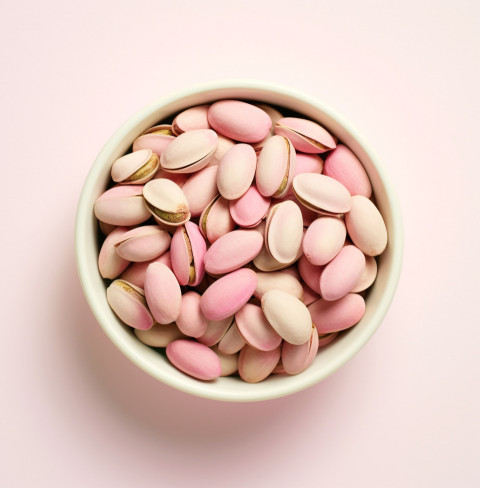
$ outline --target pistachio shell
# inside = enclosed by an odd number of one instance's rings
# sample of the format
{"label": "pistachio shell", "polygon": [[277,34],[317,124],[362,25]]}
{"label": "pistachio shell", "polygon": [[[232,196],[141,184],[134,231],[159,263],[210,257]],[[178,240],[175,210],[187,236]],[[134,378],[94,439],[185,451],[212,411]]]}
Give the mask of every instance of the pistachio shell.
{"label": "pistachio shell", "polygon": [[218,165],[228,150],[236,144],[235,141],[220,134],[217,134],[218,140],[217,148],[215,152],[209,161],[208,166],[213,166]]}
{"label": "pistachio shell", "polygon": [[145,296],[149,307],[153,316],[158,323],[163,324],[168,324],[174,322],[178,317],[180,313],[182,296],[180,287],[173,273],[164,263],[154,262],[149,265],[145,274]]}
{"label": "pistachio shell", "polygon": [[359,322],[365,313],[365,302],[362,296],[354,293],[350,293],[345,296],[335,301],[329,301],[322,299],[316,301],[308,306],[313,322],[320,334],[325,334],[340,331],[351,327]]}
{"label": "pistachio shell", "polygon": [[261,234],[254,230],[235,230],[224,235],[214,242],[205,254],[205,268],[208,273],[216,275],[228,273],[245,265],[257,256],[263,245],[263,238]]}
{"label": "pistachio shell", "polygon": [[172,239],[171,246],[171,252],[172,266],[179,283],[183,286],[187,285],[196,286],[202,281],[205,272],[204,263],[204,259],[206,251],[206,243],[197,225],[192,222],[186,222],[184,226],[178,228]]}
{"label": "pistachio shell", "polygon": [[278,363],[281,353],[280,346],[273,350],[269,351],[259,351],[247,345],[241,350],[239,357],[238,370],[241,378],[248,383],[256,383],[262,381],[270,375]]}
{"label": "pistachio shell", "polygon": [[234,320],[234,316],[229,316],[222,319],[216,321],[208,320],[207,330],[201,337],[197,338],[199,342],[208,346],[213,346],[219,343],[224,336]]}
{"label": "pistachio shell", "polygon": [[200,229],[204,237],[206,237],[210,243],[214,243],[219,238],[223,235],[234,230],[236,226],[235,222],[232,218],[230,212],[229,201],[218,195],[207,205],[200,217],[199,224]]}
{"label": "pistachio shell", "polygon": [[[322,159],[319,155],[315,154],[311,154],[297,153],[295,160],[295,173],[293,177],[297,176],[299,174],[309,173],[313,173],[322,174],[324,163]],[[294,193],[292,185],[288,189],[286,196],[294,196]]]}
{"label": "pistachio shell", "polygon": [[207,115],[209,105],[198,106],[192,107],[182,112],[176,116],[172,123],[172,127],[173,133],[177,136],[184,132],[199,129],[210,129],[210,126],[208,122]]}
{"label": "pistachio shell", "polygon": [[380,254],[385,250],[387,243],[387,230],[382,216],[375,205],[367,198],[360,195],[352,196],[352,203],[351,210],[345,217],[345,221],[348,233],[354,244],[365,254],[369,256],[375,256]]}
{"label": "pistachio shell", "polygon": [[255,174],[257,159],[255,152],[251,146],[247,144],[237,144],[228,150],[220,162],[218,166],[217,182],[218,190],[223,197],[229,200],[234,200],[239,198],[247,192],[253,180]]}
{"label": "pistachio shell", "polygon": [[212,167],[207,167],[193,174],[187,180],[182,187],[182,190],[187,198],[192,217],[197,217],[201,215],[203,211],[212,200],[218,194],[217,181],[217,176],[218,166],[210,166]]}
{"label": "pistachio shell", "polygon": [[254,185],[252,185],[243,196],[236,200],[231,201],[230,206],[230,213],[234,221],[239,225],[243,227],[255,227],[264,218],[268,211],[270,203],[270,198],[262,196]]}
{"label": "pistachio shell", "polygon": [[190,216],[188,205],[188,200],[180,187],[172,181],[168,179],[155,179],[145,184],[143,190],[143,194],[148,211],[162,222],[168,225],[172,225],[179,226],[189,220]]}
{"label": "pistachio shell", "polygon": [[319,342],[318,346],[319,348],[324,347],[334,341],[335,339],[338,335],[338,333],[334,332],[335,333],[330,333],[319,335]]}
{"label": "pistachio shell", "polygon": [[114,280],[107,289],[107,300],[110,306],[115,313],[123,322],[132,327],[145,330],[150,328],[154,322],[151,314],[147,306],[143,291],[139,288],[123,280]]}
{"label": "pistachio shell", "polygon": [[185,182],[188,178],[190,174],[184,173],[174,173],[168,172],[164,170],[160,167],[155,174],[153,178],[154,179],[168,179],[172,181],[178,185],[180,187],[182,187]]}
{"label": "pistachio shell", "polygon": [[247,302],[235,315],[236,322],[239,332],[249,345],[257,350],[268,351],[275,349],[280,345],[282,339],[279,335],[266,319],[261,307]]}
{"label": "pistachio shell", "polygon": [[175,323],[169,324],[161,324],[155,323],[150,329],[146,330],[135,329],[134,333],[141,342],[149,346],[162,348],[167,346],[171,342],[178,339],[185,338],[184,334],[179,330]]}
{"label": "pistachio shell", "polygon": [[315,265],[324,265],[331,261],[341,250],[346,238],[346,229],[344,221],[336,217],[323,216],[314,221],[308,228],[303,241],[303,250],[305,255],[310,262]]}
{"label": "pistachio shell", "polygon": [[100,230],[101,231],[103,235],[107,236],[117,228],[117,226],[100,221],[98,221]]}
{"label": "pistachio shell", "polygon": [[298,264],[298,268],[301,276],[303,280],[315,293],[320,294],[320,278],[323,268],[324,267],[312,265],[304,254],[300,259]]}
{"label": "pistachio shell", "polygon": [[124,184],[141,184],[150,180],[158,170],[159,166],[159,158],[157,154],[153,153],[151,149],[144,149],[127,154],[114,161],[111,170],[111,177],[114,182],[120,182]]}
{"label": "pistachio shell", "polygon": [[222,338],[218,345],[218,350],[223,353],[231,355],[236,353],[241,350],[246,343],[244,338],[239,331],[235,321],[234,321],[229,328],[225,334]]}
{"label": "pistachio shell", "polygon": [[170,172],[187,173],[195,172],[205,167],[217,149],[218,138],[216,133],[209,129],[198,129],[185,132],[174,139],[163,152],[160,159],[161,167],[165,170]]}
{"label": "pistachio shell", "polygon": [[117,254],[124,259],[134,262],[140,262],[149,261],[159,256],[169,248],[171,239],[169,234],[155,225],[148,225],[135,228],[130,230],[121,236],[115,245]]}
{"label": "pistachio shell", "polygon": [[363,291],[370,287],[376,279],[377,271],[377,263],[374,257],[370,256],[366,256],[366,263],[363,271],[358,281],[354,287],[351,291],[354,293],[358,293]]}
{"label": "pistachio shell", "polygon": [[98,266],[100,273],[103,278],[114,279],[123,273],[129,264],[128,260],[124,259],[118,255],[115,248],[115,244],[129,231],[129,227],[117,227],[107,236],[101,247],[98,259]]}
{"label": "pistachio shell", "polygon": [[293,187],[296,198],[305,206],[317,212],[325,212],[333,214],[340,214],[350,211],[351,207],[351,196],[347,189],[340,183],[336,180],[327,176],[318,174],[305,173],[295,176],[293,183]]}
{"label": "pistachio shell", "polygon": [[306,119],[291,117],[286,117],[276,122],[275,129],[275,133],[289,138],[296,150],[307,153],[321,153],[335,148],[336,144],[335,140],[327,130],[317,123]]}
{"label": "pistachio shell", "polygon": [[201,296],[197,293],[193,291],[190,291],[182,295],[182,300],[180,313],[176,321],[176,323],[180,331],[184,334],[191,337],[199,337],[206,333],[208,323],[200,309],[200,300]]}
{"label": "pistachio shell", "polygon": [[333,178],[340,182],[347,188],[351,195],[362,195],[370,199],[372,192],[371,183],[363,165],[351,150],[340,143],[333,151],[329,153],[325,161],[324,174]]}
{"label": "pistachio shell", "polygon": [[164,264],[171,269],[172,269],[170,254],[170,251],[167,251],[156,258],[150,261],[143,262],[133,263],[121,274],[120,278],[133,284],[143,289],[144,287],[145,274],[149,264],[153,262],[159,262]]}
{"label": "pistachio shell", "polygon": [[343,297],[353,289],[360,278],[365,267],[365,256],[359,249],[352,245],[348,245],[343,247],[336,257],[329,263],[325,267],[322,272],[320,279],[320,289],[322,297],[326,300],[332,301]]}
{"label": "pistachio shell", "polygon": [[133,143],[133,152],[145,149],[150,149],[160,157],[165,148],[175,139],[171,126],[172,125],[162,124],[150,128],[137,138]]}
{"label": "pistachio shell", "polygon": [[195,378],[203,380],[213,380],[221,375],[221,366],[219,358],[213,351],[203,344],[190,340],[180,339],[170,343],[166,349],[167,357],[174,366],[181,371]]}
{"label": "pistachio shell", "polygon": [[302,300],[304,304],[308,307],[308,305],[321,298],[319,294],[315,293],[309,286],[304,283],[302,284],[303,290],[303,298]]}
{"label": "pistachio shell", "polygon": [[317,219],[319,214],[301,204],[295,196],[292,189],[292,195],[288,195],[280,199],[278,199],[278,203],[286,201],[291,201],[298,205],[302,215],[303,223],[303,227],[309,227],[313,221]]}
{"label": "pistachio shell", "polygon": [[303,232],[303,221],[301,212],[297,204],[291,201],[284,201],[272,207],[267,215],[265,235],[265,245],[268,252],[280,263],[291,263],[295,258],[302,244]]}
{"label": "pistachio shell", "polygon": [[312,330],[310,338],[306,343],[299,345],[294,345],[287,342],[283,342],[281,357],[283,367],[286,373],[291,375],[298,374],[306,369],[313,361],[318,350],[319,338],[318,333],[315,327],[312,327]]}
{"label": "pistachio shell", "polygon": [[310,339],[312,322],[309,311],[305,305],[299,299],[288,293],[281,290],[271,290],[262,297],[262,309],[268,321],[280,336],[289,343],[298,345],[303,344]]}
{"label": "pistachio shell", "polygon": [[213,346],[212,349],[218,356],[221,364],[221,375],[222,377],[231,375],[238,371],[238,360],[239,354],[227,354],[223,352],[218,348],[221,346]]}
{"label": "pistachio shell", "polygon": [[260,152],[267,140],[275,134],[275,125],[277,121],[284,117],[278,110],[268,105],[262,104],[254,104],[259,108],[266,112],[272,121],[272,125],[268,133],[265,138],[261,141],[254,144],[253,143],[253,147],[256,152]]}
{"label": "pistachio shell", "polygon": [[129,186],[116,186],[106,191],[95,201],[94,208],[94,212],[97,219],[106,223],[119,226],[130,226],[137,225],[145,221],[150,217],[150,213],[145,206],[143,197],[142,196],[143,186],[137,185]]}
{"label": "pistachio shell", "polygon": [[256,176],[256,183],[258,190],[263,196],[279,198],[285,196],[290,188],[295,172],[295,167],[296,155],[292,143],[285,137],[276,135],[267,140],[258,157]]}
{"label": "pistachio shell", "polygon": [[215,321],[219,321],[236,313],[252,296],[257,284],[257,278],[255,272],[249,269],[243,268],[226,275],[214,282],[204,293],[201,300],[201,308],[204,315],[208,320]]}
{"label": "pistachio shell", "polygon": [[261,300],[264,294],[271,290],[276,289],[283,290],[299,299],[303,300],[303,288],[299,280],[284,270],[283,271],[267,272],[257,271],[257,286],[253,295]]}
{"label": "pistachio shell", "polygon": [[272,122],[269,116],[262,110],[251,104],[235,100],[222,100],[211,105],[208,111],[208,120],[211,126],[218,132],[229,138],[242,142],[253,143],[258,142],[264,139],[272,126]]}

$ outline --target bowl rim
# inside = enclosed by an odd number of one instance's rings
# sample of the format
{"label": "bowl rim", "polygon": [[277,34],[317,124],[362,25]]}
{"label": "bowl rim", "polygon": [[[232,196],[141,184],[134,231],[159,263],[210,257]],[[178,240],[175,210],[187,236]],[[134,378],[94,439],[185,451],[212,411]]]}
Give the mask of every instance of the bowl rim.
{"label": "bowl rim", "polygon": [[[271,82],[248,79],[234,78],[236,79],[217,80],[196,84],[161,97],[140,109],[125,121],[111,136],[98,154],[90,169],[79,196],[75,224],[75,249],[77,270],[85,297],[96,319],[108,337],[124,355],[140,368],[155,378],[172,387],[184,392],[205,398],[224,401],[259,401],[277,398],[292,394],[310,387],[331,375],[360,351],[379,327],[392,302],[400,277],[403,259],[404,237],[400,202],[393,184],[384,164],[356,128],[341,114],[322,101],[297,89]],[[259,389],[254,393],[234,395],[218,390],[206,388],[201,381],[187,384],[179,382],[174,378],[155,369],[139,354],[128,347],[118,336],[101,315],[99,297],[94,293],[89,272],[89,259],[82,237],[84,230],[92,218],[92,209],[86,196],[94,185],[100,170],[99,163],[122,141],[132,128],[163,107],[195,95],[225,89],[229,90],[242,89],[266,91],[298,100],[309,105],[322,112],[346,129],[362,148],[372,162],[382,181],[390,206],[395,239],[395,244],[392,248],[392,262],[390,274],[380,302],[380,307],[375,314],[375,322],[355,345],[347,349],[328,372],[303,378],[297,382],[283,386],[279,380],[276,388],[269,388],[267,392]]]}

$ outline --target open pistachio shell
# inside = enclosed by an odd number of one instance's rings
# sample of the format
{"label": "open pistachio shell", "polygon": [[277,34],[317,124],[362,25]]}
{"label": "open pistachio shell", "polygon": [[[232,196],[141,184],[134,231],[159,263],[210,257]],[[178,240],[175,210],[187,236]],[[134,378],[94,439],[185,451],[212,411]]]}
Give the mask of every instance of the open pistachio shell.
{"label": "open pistachio shell", "polygon": [[176,116],[172,123],[172,131],[177,136],[187,131],[199,129],[209,129],[211,128],[208,122],[207,115],[209,105],[198,106],[192,107],[182,112]]}
{"label": "open pistachio shell", "polygon": [[267,250],[275,260],[281,263],[291,263],[295,258],[301,246],[303,237],[303,221],[301,212],[297,204],[291,201],[285,201],[271,207],[267,216],[265,234],[265,245]]}
{"label": "open pistachio shell", "polygon": [[154,321],[147,305],[143,290],[128,282],[121,280],[114,280],[107,289],[107,300],[110,306],[115,313],[123,322],[132,327],[144,330],[148,329],[153,325]]}
{"label": "open pistachio shell", "polygon": [[161,348],[167,347],[169,343],[182,338],[187,338],[178,328],[175,323],[169,324],[161,324],[155,323],[150,329],[146,330],[135,329],[134,333],[141,342],[149,346]]}
{"label": "open pistachio shell", "polygon": [[145,200],[145,204],[148,211],[162,222],[168,225],[180,226],[190,219],[191,216],[188,205],[188,200],[180,187],[172,181],[168,179],[155,179],[145,184],[143,188],[143,196]]}
{"label": "open pistachio shell", "polygon": [[275,128],[275,133],[289,138],[296,150],[306,153],[322,153],[330,150],[336,148],[336,142],[333,136],[325,129],[317,123],[306,119],[291,117],[287,117],[277,121]]}
{"label": "open pistachio shell", "polygon": [[221,340],[218,344],[218,350],[225,354],[234,354],[241,350],[246,343],[244,338],[239,331],[235,321],[234,321],[229,328]]}
{"label": "open pistachio shell", "polygon": [[218,166],[211,166],[194,173],[187,179],[182,187],[182,190],[187,198],[189,205],[189,209],[191,213],[192,217],[198,217],[212,200],[218,193],[217,182],[217,176]]}
{"label": "open pistachio shell", "polygon": [[201,296],[195,291],[190,291],[182,295],[182,300],[180,314],[176,320],[176,323],[180,331],[184,334],[191,337],[199,337],[205,334],[208,324],[200,309],[200,300]]}
{"label": "open pistachio shell", "polygon": [[236,224],[230,214],[229,201],[218,195],[206,206],[199,219],[199,226],[203,236],[207,238],[210,243],[214,243],[220,237],[234,230],[236,226]]}
{"label": "open pistachio shell", "polygon": [[268,197],[281,198],[286,195],[291,185],[295,172],[295,161],[296,155],[294,147],[286,137],[276,135],[270,138],[265,144],[258,157],[256,176],[256,183],[258,190],[263,196]]}
{"label": "open pistachio shell", "polygon": [[145,296],[149,307],[153,316],[158,323],[163,324],[168,324],[176,321],[180,313],[182,296],[180,287],[172,271],[162,263],[156,262],[149,265],[145,274]]}
{"label": "open pistachio shell", "polygon": [[139,185],[133,185],[129,186],[116,186],[106,191],[95,201],[94,208],[95,215],[100,221],[117,226],[130,226],[137,225],[145,221],[150,217],[150,213],[145,206],[142,194],[143,190],[143,186]]}
{"label": "open pistachio shell", "polygon": [[133,284],[143,289],[144,287],[145,274],[149,264],[153,262],[159,262],[164,264],[171,269],[172,269],[170,254],[170,251],[167,251],[156,258],[150,261],[133,263],[121,274],[120,278]]}
{"label": "open pistachio shell", "polygon": [[121,257],[117,254],[115,246],[130,229],[127,227],[117,227],[107,236],[101,247],[98,259],[98,266],[100,273],[103,278],[114,279],[121,275],[130,263],[130,261]]}
{"label": "open pistachio shell", "polygon": [[238,370],[241,378],[248,383],[257,383],[268,377],[272,372],[280,360],[281,350],[280,346],[270,351],[261,351],[246,345],[240,352],[238,366]]}
{"label": "open pistachio shell", "polygon": [[203,168],[208,164],[210,159],[216,151],[218,140],[217,134],[213,130],[207,129],[190,130],[182,134],[173,140],[162,153],[160,161],[162,169],[170,172],[187,173],[195,172]]}
{"label": "open pistachio shell", "polygon": [[206,243],[197,225],[192,222],[186,222],[184,226],[178,228],[173,237],[171,244],[171,257],[173,270],[179,282],[182,286],[188,285],[192,286],[196,286],[202,281],[205,271],[204,261],[206,250]]}
{"label": "open pistachio shell", "polygon": [[303,300],[303,288],[299,280],[284,270],[282,271],[266,272],[258,271],[256,272],[257,276],[257,286],[253,295],[261,300],[264,294],[273,289],[279,289],[287,292],[299,299]]}
{"label": "open pistachio shell", "polygon": [[243,196],[236,200],[232,200],[230,204],[230,212],[233,219],[237,224],[243,227],[253,227],[259,224],[267,213],[270,205],[270,198],[262,196],[254,185],[252,185]]}
{"label": "open pistachio shell", "polygon": [[[324,163],[322,159],[319,155],[315,154],[296,153],[295,164],[295,172],[294,177],[299,174],[310,173],[322,174]],[[291,185],[287,192],[286,196],[293,196],[294,194],[293,188]]]}
{"label": "open pistachio shell", "polygon": [[309,340],[305,343],[301,345],[294,345],[285,341],[282,346],[281,358],[283,367],[286,373],[291,375],[298,374],[305,370],[313,361],[318,350],[319,338],[316,328],[312,325],[312,332]]}
{"label": "open pistachio shell", "polygon": [[145,149],[151,149],[159,158],[165,149],[175,138],[175,137],[172,131],[171,125],[161,124],[150,128],[137,138],[133,143],[133,152]]}
{"label": "open pistachio shell", "polygon": [[350,211],[352,204],[352,198],[346,188],[338,181],[325,175],[305,173],[295,176],[293,183],[293,187],[295,195],[299,202],[311,209],[317,212],[322,212],[332,214],[342,214]]}
{"label": "open pistachio shell", "polygon": [[170,235],[166,231],[161,229],[156,225],[148,225],[132,229],[122,235],[120,239],[115,243],[116,250],[119,256],[131,262],[140,262],[149,261],[159,256],[169,248],[171,239]]}
{"label": "open pistachio shell", "polygon": [[141,184],[150,180],[159,168],[159,158],[157,154],[153,153],[151,149],[145,149],[127,154],[117,159],[113,164],[111,170],[111,177],[114,182],[125,184]]}

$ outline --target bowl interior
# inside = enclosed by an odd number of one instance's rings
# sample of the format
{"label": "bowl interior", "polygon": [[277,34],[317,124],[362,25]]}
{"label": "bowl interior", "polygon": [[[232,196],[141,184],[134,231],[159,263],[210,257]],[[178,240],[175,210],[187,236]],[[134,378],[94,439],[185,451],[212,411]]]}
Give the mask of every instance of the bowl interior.
{"label": "bowl interior", "polygon": [[[166,384],[195,395],[214,399],[232,401],[250,401],[263,400],[287,395],[311,386],[329,375],[350,359],[368,340],[378,327],[392,300],[400,274],[403,242],[401,216],[395,193],[382,164],[350,124],[318,100],[291,89],[271,84],[246,81],[233,81],[205,85],[181,92],[153,103],[133,116],[112,136],[94,162],[83,189],[78,207],[76,229],[76,248],[78,269],[85,295],[98,321],[109,337],[125,355],[141,368]],[[378,276],[366,299],[366,312],[361,322],[343,334],[334,342],[321,350],[311,366],[301,374],[293,376],[275,375],[258,384],[248,384],[234,377],[220,378],[212,382],[204,382],[191,378],[175,369],[162,354],[138,341],[130,328],[122,323],[111,310],[106,299],[106,286],[98,271],[97,264],[98,250],[98,225],[93,213],[93,204],[109,183],[111,163],[127,151],[135,138],[148,128],[177,112],[192,106],[212,102],[221,99],[242,99],[258,101],[279,106],[301,113],[324,126],[342,142],[351,148],[364,165],[373,186],[376,203],[386,222],[389,238],[389,242],[385,251],[378,260]]]}

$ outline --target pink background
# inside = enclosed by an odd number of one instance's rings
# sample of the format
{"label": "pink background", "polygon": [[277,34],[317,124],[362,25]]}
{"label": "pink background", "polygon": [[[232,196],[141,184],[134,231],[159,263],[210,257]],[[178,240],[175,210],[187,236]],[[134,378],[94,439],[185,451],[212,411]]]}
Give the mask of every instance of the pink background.
{"label": "pink background", "polygon": [[[0,93],[2,257],[1,318],[0,487],[146,486],[199,487],[209,486],[462,487],[479,486],[480,337],[478,240],[479,236],[479,35],[480,9],[476,1],[338,1],[172,2],[95,0],[74,7],[68,2],[2,2],[0,8],[1,89]],[[74,216],[83,181],[103,143],[132,113],[162,95],[206,80],[240,76],[282,83],[316,96],[339,110],[357,126],[389,167],[402,201],[406,233],[404,270],[396,297],[378,333],[352,361],[321,384],[293,396],[256,404],[227,404],[191,397],[156,382],[124,358],[106,338],[85,302],[76,273],[73,243]]]}

